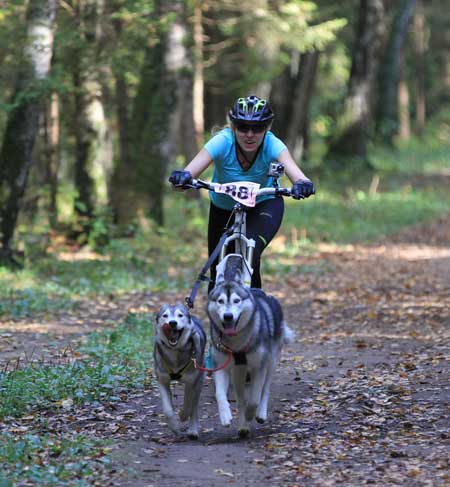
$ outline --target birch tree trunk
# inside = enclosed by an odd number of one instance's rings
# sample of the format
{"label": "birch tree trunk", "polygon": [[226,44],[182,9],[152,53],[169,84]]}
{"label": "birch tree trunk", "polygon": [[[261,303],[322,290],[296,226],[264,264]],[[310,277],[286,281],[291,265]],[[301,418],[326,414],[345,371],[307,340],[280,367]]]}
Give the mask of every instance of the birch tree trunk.
{"label": "birch tree trunk", "polygon": [[204,35],[202,23],[202,10],[203,0],[197,0],[194,7],[193,24],[194,54],[194,70],[193,93],[193,115],[197,146],[201,146],[203,141],[204,125],[204,70],[203,51],[204,43],[203,39]]}
{"label": "birch tree trunk", "polygon": [[405,64],[404,55],[402,55],[399,77],[398,94],[398,116],[399,122],[398,135],[401,140],[409,140],[411,135],[410,108],[410,98],[409,89],[407,81],[405,74]]}
{"label": "birch tree trunk", "polygon": [[425,32],[425,18],[423,0],[417,0],[417,4],[414,16],[414,44],[415,66],[416,108],[415,125],[414,130],[417,135],[422,136],[425,128],[426,114],[425,72],[426,59],[425,54],[426,49]]}
{"label": "birch tree trunk", "polygon": [[[121,227],[132,223],[131,218],[146,214],[158,223],[163,225],[163,199],[166,183],[167,165],[181,155],[188,161],[197,153],[197,140],[193,112],[194,72],[192,51],[186,47],[192,44],[192,32],[186,5],[178,2],[157,0],[154,5],[154,14],[156,19],[162,19],[167,12],[175,14],[173,22],[169,26],[156,22],[156,32],[147,46],[136,95],[134,99],[131,117],[128,124],[125,107],[120,108],[122,126],[124,131],[121,138],[124,153],[116,168],[115,183],[115,197],[117,222]],[[124,91],[124,86],[120,78],[116,77],[116,90]],[[123,180],[118,176],[124,173],[128,175]]]}
{"label": "birch tree trunk", "polygon": [[56,228],[58,217],[57,197],[58,193],[58,176],[60,164],[60,153],[59,149],[60,129],[59,102],[59,96],[55,93],[52,95],[45,112],[45,141],[46,171],[47,173],[46,178],[50,193],[48,213],[49,213],[49,224],[52,229]]}
{"label": "birch tree trunk", "polygon": [[53,49],[53,30],[56,8],[56,0],[30,0],[27,13],[27,38],[22,61],[17,76],[12,98],[12,102],[15,106],[10,113],[7,122],[0,154],[0,226],[2,254],[5,259],[12,261],[12,243],[22,199],[26,189],[29,170],[32,164],[32,152],[38,128],[39,117],[42,107],[42,101],[45,95],[45,83],[50,71],[52,53]]}

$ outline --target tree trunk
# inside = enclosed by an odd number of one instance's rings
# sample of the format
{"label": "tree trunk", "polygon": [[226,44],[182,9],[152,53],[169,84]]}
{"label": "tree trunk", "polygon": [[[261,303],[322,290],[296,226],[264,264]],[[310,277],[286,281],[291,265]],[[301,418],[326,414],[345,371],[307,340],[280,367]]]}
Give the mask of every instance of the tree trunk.
{"label": "tree trunk", "polygon": [[103,97],[107,96],[106,89],[100,81],[103,72],[103,67],[99,58],[103,44],[101,22],[103,5],[101,1],[77,0],[74,19],[77,25],[77,32],[81,35],[74,46],[72,56],[73,63],[72,70],[74,89],[74,121],[73,126],[75,138],[75,185],[77,192],[74,208],[77,216],[77,220],[74,235],[80,243],[86,240],[91,230],[95,209],[95,203],[102,197],[107,202],[107,187],[99,188],[94,179],[93,174],[102,174],[101,181],[107,181],[110,176],[112,164],[112,154],[107,117],[103,103]]}
{"label": "tree trunk", "polygon": [[286,140],[291,117],[293,112],[292,107],[292,102],[296,87],[299,83],[299,78],[301,59],[301,55],[296,49],[289,52],[285,51],[285,55],[290,57],[290,63],[286,66],[278,77],[273,80],[271,90],[270,103],[273,110],[276,115],[272,127],[274,131],[281,139]]}
{"label": "tree trunk", "polygon": [[376,118],[376,129],[377,133],[385,143],[392,145],[394,137],[398,132],[398,87],[400,76],[401,54],[405,43],[408,26],[414,12],[416,0],[403,0],[393,23],[380,74],[377,117]]}
{"label": "tree trunk", "polygon": [[407,82],[405,75],[404,56],[402,56],[400,72],[400,78],[398,88],[398,104],[399,122],[399,126],[398,135],[401,140],[409,140],[411,134],[410,121],[410,101],[409,90]]}
{"label": "tree trunk", "polygon": [[[185,161],[190,161],[198,151],[196,126],[194,116],[194,92],[195,82],[202,84],[202,78],[196,79],[196,75],[202,74],[195,70],[203,66],[196,66],[196,57],[199,53],[194,48],[188,49],[188,45],[194,45],[195,37],[194,28],[196,27],[189,19],[189,12],[187,6],[177,8],[177,17],[171,26],[167,40],[165,60],[166,64],[167,76],[175,90],[176,102],[170,115],[170,128],[167,141],[169,145],[169,162],[174,161],[179,154],[184,156]],[[202,109],[202,104],[197,108]]]}
{"label": "tree trunk", "polygon": [[414,52],[415,64],[416,108],[415,125],[414,129],[416,134],[422,136],[425,128],[426,112],[425,76],[425,53],[426,49],[425,32],[425,23],[424,6],[422,0],[417,0],[416,10],[414,16]]}
{"label": "tree trunk", "polygon": [[197,0],[194,9],[193,21],[194,57],[194,74],[193,97],[193,115],[197,146],[200,147],[203,141],[204,127],[204,74],[203,51],[204,44],[203,39],[204,35],[202,23],[202,0]]}
{"label": "tree trunk", "polygon": [[57,225],[58,215],[57,197],[58,191],[58,176],[60,164],[59,141],[60,134],[59,123],[59,96],[55,93],[53,93],[45,113],[46,114],[45,127],[45,147],[47,182],[49,189],[49,200],[48,207],[50,228],[55,229]]}
{"label": "tree trunk", "polygon": [[[132,119],[130,125],[132,145],[132,162],[131,167],[134,171],[134,182],[133,186],[136,190],[139,207],[147,210],[152,218],[161,225],[163,221],[163,191],[165,171],[165,167],[172,151],[172,144],[167,144],[169,126],[169,116],[174,107],[176,97],[174,84],[168,77],[165,63],[168,33],[159,25],[158,30],[150,45],[146,49],[138,90],[133,103]],[[155,16],[161,17],[164,13],[163,0],[156,0],[155,5]]]}
{"label": "tree trunk", "polygon": [[291,111],[290,121],[287,133],[286,143],[291,149],[293,154],[297,161],[301,160],[305,149],[306,136],[308,129],[308,119],[309,108],[317,70],[319,55],[319,51],[312,51],[314,52],[302,54],[299,69],[299,74],[292,101],[290,105]]}
{"label": "tree trunk", "polygon": [[364,165],[369,165],[367,157],[367,146],[369,135],[373,86],[378,63],[379,52],[384,25],[384,8],[381,0],[360,0],[359,20],[348,87],[348,93],[345,101],[343,115],[338,121],[336,134],[329,147],[327,159],[341,162],[352,159],[357,159]]}
{"label": "tree trunk", "polygon": [[158,0],[155,4],[155,15],[163,15],[167,10],[177,15],[167,32],[160,27],[153,44],[147,48],[138,92],[133,105],[133,116],[131,124],[133,147],[133,162],[132,167],[136,167],[136,188],[151,218],[159,224],[163,224],[163,199],[167,165],[180,154],[180,147],[187,160],[197,152],[194,126],[192,102],[193,82],[192,63],[185,44],[188,33],[186,15],[182,5],[176,2],[165,2]]}
{"label": "tree trunk", "polygon": [[73,127],[75,138],[75,170],[74,181],[77,194],[75,201],[75,211],[77,215],[77,226],[74,232],[78,238],[81,234],[89,235],[90,230],[91,219],[93,215],[94,207],[93,203],[94,183],[90,174],[89,169],[90,154],[92,145],[96,137],[95,131],[87,114],[88,106],[88,95],[85,91],[85,86],[81,76],[81,67],[78,59],[74,66],[73,78],[74,88],[74,116]]}
{"label": "tree trunk", "polygon": [[129,113],[130,100],[127,83],[122,73],[118,72],[115,76],[115,88],[116,110],[118,134],[119,158],[115,166],[112,180],[111,205],[113,212],[114,223],[120,227],[129,225],[132,221],[136,214],[138,206],[136,200],[134,185],[135,162],[131,155],[130,138]]}
{"label": "tree trunk", "polygon": [[39,116],[42,106],[42,100],[45,93],[45,82],[50,70],[53,45],[53,29],[56,7],[56,0],[30,0],[27,13],[27,38],[23,58],[16,81],[12,99],[15,106],[8,116],[0,157],[0,223],[2,250],[3,255],[7,258],[12,258],[12,242],[22,199],[25,192],[29,170],[32,164],[32,152],[38,128]]}

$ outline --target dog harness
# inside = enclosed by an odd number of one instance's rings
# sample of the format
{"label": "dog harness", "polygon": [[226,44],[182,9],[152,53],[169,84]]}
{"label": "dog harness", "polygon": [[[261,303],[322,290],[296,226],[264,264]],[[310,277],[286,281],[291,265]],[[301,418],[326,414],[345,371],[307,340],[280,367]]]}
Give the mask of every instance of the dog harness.
{"label": "dog harness", "polygon": [[[164,355],[158,343],[157,345],[159,351],[162,364],[167,373],[168,373],[171,380],[175,380],[177,381],[181,379],[185,372],[189,370],[190,367],[194,365],[193,357],[189,358],[188,362],[180,369],[177,371],[173,371],[170,366],[164,358]],[[192,342],[192,338],[190,341]]]}

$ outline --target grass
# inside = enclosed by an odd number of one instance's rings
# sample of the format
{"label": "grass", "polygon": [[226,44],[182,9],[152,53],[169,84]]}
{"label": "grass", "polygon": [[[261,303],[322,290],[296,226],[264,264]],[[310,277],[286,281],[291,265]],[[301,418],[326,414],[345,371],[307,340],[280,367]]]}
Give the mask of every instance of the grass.
{"label": "grass", "polygon": [[2,468],[0,472],[0,487],[11,487],[18,485],[37,485],[44,487],[56,486],[87,487],[102,478],[106,481],[108,471],[110,466],[109,449],[104,443],[76,434],[60,437],[50,434],[35,434],[11,435],[3,432],[0,436],[0,456]]}
{"label": "grass", "polygon": [[23,415],[38,409],[45,409],[61,406],[63,400],[70,400],[77,404],[115,396],[119,390],[143,387],[145,371],[150,365],[152,349],[152,325],[150,316],[130,314],[122,324],[114,330],[90,334],[87,342],[67,363],[44,366],[30,364],[24,368],[0,375],[0,418]]}
{"label": "grass", "polygon": [[[0,375],[0,419],[20,417],[26,414],[33,416],[44,410],[62,410],[68,405],[84,405],[93,401],[106,400],[112,402],[120,400],[119,393],[132,389],[142,389],[151,359],[152,349],[152,328],[150,316],[130,314],[124,322],[116,329],[90,335],[86,343],[74,356],[70,363],[47,366],[33,366]],[[28,480],[38,486],[91,486],[102,477],[110,463],[105,441],[73,433],[68,426],[66,431],[61,431],[56,435],[32,431],[12,436],[8,433],[0,433],[0,486],[13,486],[17,480]]]}
{"label": "grass", "polygon": [[283,224],[287,231],[293,228],[297,228],[299,234],[313,243],[322,241],[340,243],[367,243],[397,232],[407,226],[435,218],[450,212],[450,196],[443,191],[434,191],[430,189],[414,190],[409,185],[394,191],[371,194],[367,191],[361,190],[351,190],[345,196],[337,194],[332,188],[320,187],[318,192],[314,199],[300,202],[288,202],[286,214]]}
{"label": "grass", "polygon": [[372,148],[371,153],[371,161],[377,170],[385,173],[405,175],[418,174],[424,176],[429,176],[450,175],[450,126],[448,123],[448,113],[444,119],[439,123],[430,126],[427,133],[421,138],[414,137],[407,141],[398,141],[395,150],[391,148],[379,146]]}

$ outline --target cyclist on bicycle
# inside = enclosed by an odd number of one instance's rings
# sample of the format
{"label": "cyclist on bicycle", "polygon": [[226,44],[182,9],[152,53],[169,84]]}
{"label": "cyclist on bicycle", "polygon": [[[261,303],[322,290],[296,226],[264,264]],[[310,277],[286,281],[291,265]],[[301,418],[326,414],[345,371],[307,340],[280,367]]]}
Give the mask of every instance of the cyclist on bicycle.
{"label": "cyclist on bicycle", "polygon": [[[242,181],[258,182],[263,188],[271,185],[268,173],[270,162],[277,161],[283,164],[287,175],[293,184],[291,192],[294,199],[307,198],[315,193],[314,185],[297,166],[285,144],[270,131],[274,115],[267,100],[251,95],[244,98],[238,98],[229,112],[230,126],[223,129],[208,141],[203,148],[183,170],[173,171],[169,179],[173,186],[181,188],[189,183],[214,163],[213,182],[224,183]],[[263,252],[275,235],[280,227],[284,211],[283,198],[270,195],[262,195],[257,198],[256,207],[247,210],[247,236],[254,239],[256,243],[254,252],[253,271],[251,287],[261,288],[260,261]],[[208,229],[208,250],[210,256],[219,241],[232,212],[234,202],[227,195],[210,192],[210,207]],[[215,262],[211,267],[211,289],[215,280]]]}

